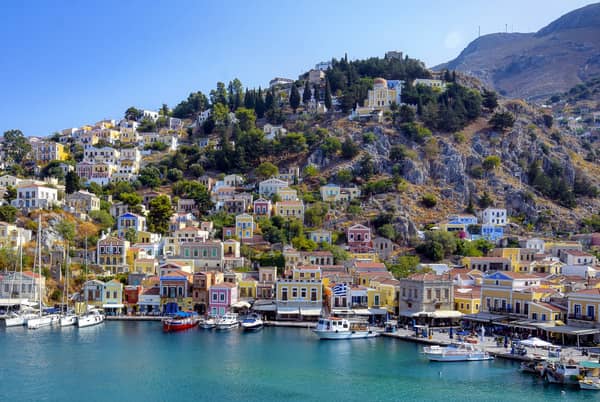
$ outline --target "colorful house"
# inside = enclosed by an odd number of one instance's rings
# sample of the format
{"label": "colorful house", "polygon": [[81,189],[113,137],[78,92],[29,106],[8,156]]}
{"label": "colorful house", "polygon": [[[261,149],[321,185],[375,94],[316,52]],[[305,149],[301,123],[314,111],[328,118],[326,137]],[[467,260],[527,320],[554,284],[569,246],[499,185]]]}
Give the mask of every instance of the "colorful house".
{"label": "colorful house", "polygon": [[600,322],[600,315],[599,311],[600,307],[600,288],[592,288],[590,289],[585,289],[570,293],[567,295],[568,305],[568,324],[581,327],[597,327]]}
{"label": "colorful house", "polygon": [[131,229],[135,230],[137,232],[146,230],[146,218],[140,215],[129,212],[120,215],[117,219],[117,225],[118,237],[123,238],[128,230]]}
{"label": "colorful house", "polygon": [[479,313],[481,297],[481,288],[478,286],[467,286],[463,287],[454,287],[454,309],[464,314],[475,314]]}
{"label": "colorful house", "polygon": [[318,244],[326,243],[327,244],[331,244],[332,242],[332,236],[331,231],[323,229],[317,229],[319,230],[312,231],[308,233],[308,238]]}
{"label": "colorful house", "polygon": [[253,216],[249,214],[244,213],[236,216],[235,220],[236,226],[236,236],[241,240],[247,240],[253,238],[254,227],[254,223]]}
{"label": "colorful house", "polygon": [[276,202],[275,207],[275,215],[284,217],[288,219],[290,218],[294,218],[298,219],[303,222],[304,220],[304,205],[303,201],[299,200],[295,200],[293,201],[282,201]]}
{"label": "colorful house", "polygon": [[254,215],[261,216],[271,216],[272,206],[272,204],[270,200],[263,198],[258,198],[260,199],[255,200],[253,204],[253,211]]}
{"label": "colorful house", "polygon": [[194,305],[194,311],[195,311],[202,315],[210,312],[209,306],[210,298],[209,290],[211,286],[224,282],[224,276],[222,272],[216,271],[207,271],[205,272],[198,272],[194,274],[192,288],[192,297]]}
{"label": "colorful house", "polygon": [[511,260],[511,265],[512,271],[517,272],[530,272],[530,267],[531,263],[535,260],[536,254],[536,250],[532,249],[516,248],[497,248],[490,251],[489,255],[493,257],[505,258]]}
{"label": "colorful house", "polygon": [[228,282],[224,282],[210,286],[209,293],[210,300],[209,309],[211,316],[222,316],[228,312],[232,304],[237,303],[238,299],[238,292],[236,284]]}
{"label": "colorful house", "polygon": [[371,233],[371,229],[361,224],[356,224],[347,228],[346,234],[346,238],[349,248],[351,252],[372,252],[373,248]]}
{"label": "colorful house", "polygon": [[511,271],[511,261],[509,258],[497,257],[464,257],[462,260],[462,264],[469,270],[477,270],[482,272],[497,271]]}
{"label": "colorful house", "polygon": [[322,273],[320,267],[316,266],[299,266],[292,269],[292,278],[282,279],[278,279],[275,286],[276,292],[277,315],[281,318],[292,318],[300,316],[305,319],[313,319],[318,318],[321,314],[323,299],[323,288]]}
{"label": "colorful house", "polygon": [[192,311],[193,305],[191,294],[192,275],[191,273],[179,270],[168,270],[161,268],[160,285],[161,305],[161,309],[164,314],[173,313],[177,311]]}
{"label": "colorful house", "polygon": [[122,312],[124,307],[123,300],[123,285],[119,280],[114,279],[105,283],[103,291],[104,295],[102,307],[108,315],[118,315]]}
{"label": "colorful house", "polygon": [[120,273],[129,271],[129,267],[126,259],[130,243],[125,240],[110,236],[106,236],[99,240],[97,246],[97,263],[102,271],[111,274]]}

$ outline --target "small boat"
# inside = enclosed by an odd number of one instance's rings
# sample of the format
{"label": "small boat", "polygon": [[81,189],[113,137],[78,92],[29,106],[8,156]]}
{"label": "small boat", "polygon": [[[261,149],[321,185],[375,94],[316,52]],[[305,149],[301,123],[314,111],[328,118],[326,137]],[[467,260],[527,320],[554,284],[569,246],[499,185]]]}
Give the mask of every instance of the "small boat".
{"label": "small boat", "polygon": [[180,311],[174,316],[163,320],[163,330],[166,332],[173,332],[186,330],[194,327],[198,325],[199,321],[196,312],[186,312]]}
{"label": "small boat", "polygon": [[32,318],[27,321],[27,329],[37,329],[58,324],[60,320],[60,316],[56,314],[49,314],[45,315],[42,315],[35,318]]}
{"label": "small boat", "polygon": [[543,373],[543,378],[550,383],[563,384],[577,385],[579,381],[580,367],[576,364],[557,362],[552,361],[547,364]]}
{"label": "small boat", "polygon": [[211,329],[215,328],[216,324],[216,319],[211,317],[208,317],[200,322],[200,327],[204,329]]}
{"label": "small boat", "polygon": [[77,315],[76,315],[72,313],[68,313],[63,316],[60,317],[60,325],[61,327],[72,326],[76,325],[78,320]]}
{"label": "small boat", "polygon": [[241,325],[244,331],[250,332],[251,331],[258,331],[262,329],[264,325],[264,323],[260,316],[256,314],[252,314],[242,320]]}
{"label": "small boat", "polygon": [[600,378],[596,377],[584,377],[584,379],[578,381],[580,389],[585,390],[594,390],[599,391],[600,389]]}
{"label": "small boat", "polygon": [[477,361],[492,360],[493,356],[471,343],[461,342],[463,343],[455,343],[445,347],[436,345],[427,347],[424,348],[423,352],[430,361],[450,362],[465,361]]}
{"label": "small boat", "polygon": [[538,374],[539,375],[544,369],[544,363],[546,359],[544,357],[540,357],[538,358],[533,359],[535,360],[521,362],[520,367],[520,371],[526,373]]}
{"label": "small boat", "polygon": [[216,323],[216,329],[220,331],[228,331],[232,329],[237,328],[239,325],[238,317],[237,314],[233,313],[228,313],[218,319]]}
{"label": "small boat", "polygon": [[369,327],[366,323],[360,322],[351,322],[346,319],[337,317],[331,317],[327,318],[320,318],[316,327],[312,332],[321,339],[326,340],[355,339],[376,337],[380,334]]}
{"label": "small boat", "polygon": [[100,324],[104,321],[105,317],[102,311],[98,309],[92,309],[77,319],[77,324],[78,328],[82,328],[96,325]]}

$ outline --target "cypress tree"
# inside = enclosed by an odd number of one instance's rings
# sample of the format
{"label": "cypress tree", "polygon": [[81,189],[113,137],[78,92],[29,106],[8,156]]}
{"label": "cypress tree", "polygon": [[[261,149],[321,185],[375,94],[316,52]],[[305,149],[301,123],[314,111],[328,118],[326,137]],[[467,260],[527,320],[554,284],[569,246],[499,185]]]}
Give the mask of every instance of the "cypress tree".
{"label": "cypress tree", "polygon": [[320,100],[320,90],[319,85],[316,84],[313,89],[313,96],[314,98],[316,103],[318,103]]}
{"label": "cypress tree", "polygon": [[266,111],[272,110],[274,107],[274,90],[272,89],[268,91],[265,97],[265,107]]}
{"label": "cypress tree", "polygon": [[298,107],[299,107],[300,101],[300,95],[298,89],[295,84],[293,84],[291,89],[289,101],[290,102],[290,106],[293,110],[295,114]]}
{"label": "cypress tree", "polygon": [[305,106],[307,106],[311,98],[311,91],[310,87],[309,82],[307,79],[305,82],[304,90],[302,98],[302,101]]}
{"label": "cypress tree", "polygon": [[330,85],[329,80],[326,80],[325,97],[325,105],[328,110],[330,110],[332,106],[332,102],[331,89]]}
{"label": "cypress tree", "polygon": [[265,104],[262,92],[262,90],[259,86],[258,93],[256,94],[255,105],[255,111],[258,118],[262,118],[264,117],[265,109]]}

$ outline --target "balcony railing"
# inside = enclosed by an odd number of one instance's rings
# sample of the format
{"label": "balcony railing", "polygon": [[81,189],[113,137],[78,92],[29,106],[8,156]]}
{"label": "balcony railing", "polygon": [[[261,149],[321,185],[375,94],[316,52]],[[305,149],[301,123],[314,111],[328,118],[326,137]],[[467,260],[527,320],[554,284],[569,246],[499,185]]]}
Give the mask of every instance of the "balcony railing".
{"label": "balcony railing", "polygon": [[571,319],[585,321],[595,321],[594,317],[592,316],[583,315],[579,314],[568,314],[568,319]]}
{"label": "balcony railing", "polygon": [[521,311],[516,311],[511,307],[488,307],[488,311],[491,313],[505,314],[509,314],[527,316],[527,312]]}

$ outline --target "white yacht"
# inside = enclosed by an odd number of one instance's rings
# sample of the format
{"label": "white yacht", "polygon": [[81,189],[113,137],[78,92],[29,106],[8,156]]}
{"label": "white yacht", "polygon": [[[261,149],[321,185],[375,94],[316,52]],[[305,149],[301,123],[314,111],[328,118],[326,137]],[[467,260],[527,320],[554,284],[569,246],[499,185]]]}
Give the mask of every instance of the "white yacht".
{"label": "white yacht", "polygon": [[212,317],[208,317],[201,321],[199,325],[200,325],[201,328],[206,329],[211,329],[215,328],[217,320],[216,319]]}
{"label": "white yacht", "polygon": [[42,315],[35,318],[32,318],[27,321],[27,329],[37,329],[58,324],[60,321],[60,316],[57,314],[49,314],[45,315]]}
{"label": "white yacht", "polygon": [[230,330],[239,326],[239,323],[237,314],[233,313],[228,313],[216,320],[216,328],[217,330],[226,331]]}
{"label": "white yacht", "polygon": [[262,329],[264,325],[263,321],[258,314],[253,314],[249,316],[248,316],[242,320],[241,325],[244,331],[250,332],[253,331],[258,331]]}
{"label": "white yacht", "polygon": [[77,324],[78,328],[87,327],[100,324],[104,321],[105,317],[103,313],[98,309],[92,309],[77,319]]}
{"label": "white yacht", "polygon": [[430,361],[450,362],[463,361],[474,361],[491,360],[494,358],[490,354],[470,343],[462,342],[464,343],[457,343],[444,347],[436,345],[427,347],[424,347],[423,352]]}
{"label": "white yacht", "polygon": [[72,313],[68,313],[60,317],[60,326],[63,327],[69,326],[73,326],[77,324],[78,319],[77,315],[76,315]]}
{"label": "white yacht", "polygon": [[551,383],[564,384],[576,385],[579,383],[580,367],[576,364],[569,364],[559,361],[549,361],[546,366],[543,375],[544,379]]}
{"label": "white yacht", "polygon": [[351,322],[346,319],[337,317],[331,317],[327,318],[320,318],[316,327],[313,331],[320,339],[325,340],[354,339],[375,337],[379,335],[379,333],[369,327],[366,323],[360,322]]}
{"label": "white yacht", "polygon": [[11,327],[22,326],[27,325],[27,320],[35,318],[39,315],[35,313],[33,309],[28,309],[18,312],[14,312],[10,313],[5,319],[5,327]]}

